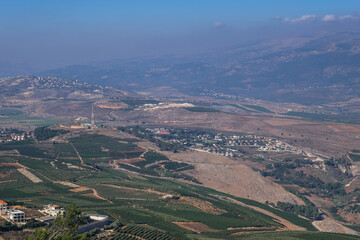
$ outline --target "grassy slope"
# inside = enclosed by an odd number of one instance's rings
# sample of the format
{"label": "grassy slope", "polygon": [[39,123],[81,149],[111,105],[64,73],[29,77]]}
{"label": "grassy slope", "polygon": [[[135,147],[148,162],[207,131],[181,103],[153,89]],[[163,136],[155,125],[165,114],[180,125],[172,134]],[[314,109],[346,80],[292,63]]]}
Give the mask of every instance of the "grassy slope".
{"label": "grassy slope", "polygon": [[[279,226],[270,217],[241,206],[221,200],[213,195],[228,196],[247,204],[259,207],[271,212],[309,230],[314,230],[311,223],[295,215],[278,210],[257,202],[228,195],[201,186],[191,185],[173,180],[150,177],[143,177],[139,178],[122,171],[114,170],[107,167],[101,167],[101,171],[96,172],[80,163],[74,151],[69,144],[49,144],[19,143],[11,145],[1,145],[0,149],[21,149],[28,157],[18,156],[0,157],[0,162],[18,162],[28,167],[38,177],[44,181],[36,185],[14,170],[8,180],[17,180],[0,184],[0,196],[7,196],[3,200],[29,201],[39,206],[50,203],[64,205],[76,202],[82,210],[106,214],[125,223],[135,223],[140,224],[145,223],[162,230],[184,234],[191,233],[171,223],[175,221],[199,221],[215,229],[222,230],[224,235],[232,233],[226,230],[227,227],[262,226]],[[111,151],[127,152],[132,150],[135,146],[130,139],[128,143],[118,142],[119,139],[93,135],[72,139],[72,142],[87,159],[106,164],[109,160],[103,160],[109,158],[108,152],[101,152],[101,147],[107,148]],[[218,215],[207,213],[189,204],[165,201],[160,198],[163,194],[157,194],[153,192],[141,191],[141,189],[151,189],[166,194],[191,197],[208,202],[217,207],[226,211],[226,214]],[[95,188],[101,196],[111,200],[114,204],[106,201],[87,196],[83,192],[75,193],[68,191],[69,187],[48,181],[48,178],[52,180],[73,180],[79,185]],[[62,162],[69,162],[76,166],[81,166],[85,170],[71,169],[67,168]],[[110,184],[127,188],[122,189],[106,186],[103,184]],[[94,137],[98,140],[94,147]],[[57,167],[52,167],[51,162]],[[37,149],[31,152],[31,148]],[[58,160],[54,161],[57,156]]]}

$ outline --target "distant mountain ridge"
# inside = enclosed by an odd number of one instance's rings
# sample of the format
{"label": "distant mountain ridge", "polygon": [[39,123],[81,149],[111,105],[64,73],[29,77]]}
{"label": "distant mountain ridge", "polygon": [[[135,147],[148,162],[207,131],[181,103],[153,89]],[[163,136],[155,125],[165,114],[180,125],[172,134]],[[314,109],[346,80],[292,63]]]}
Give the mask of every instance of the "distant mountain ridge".
{"label": "distant mountain ridge", "polygon": [[340,33],[329,36],[319,37],[302,37],[270,43],[258,43],[224,52],[214,52],[207,54],[182,58],[172,57],[125,60],[100,64],[72,66],[46,71],[39,74],[59,77],[93,84],[106,85],[137,91],[166,86],[177,89],[187,94],[198,95],[211,90],[222,93],[273,101],[284,102],[292,102],[304,104],[321,104],[349,100],[360,95],[360,34],[354,33]]}

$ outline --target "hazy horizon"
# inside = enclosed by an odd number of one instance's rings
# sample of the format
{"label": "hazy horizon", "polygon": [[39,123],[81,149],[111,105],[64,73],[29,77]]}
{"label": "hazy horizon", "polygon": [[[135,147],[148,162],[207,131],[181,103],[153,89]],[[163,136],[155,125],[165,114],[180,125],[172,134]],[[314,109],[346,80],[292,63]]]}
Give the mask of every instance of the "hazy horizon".
{"label": "hazy horizon", "polygon": [[0,42],[1,46],[0,63],[7,64],[15,68],[39,70],[59,67],[75,64],[85,64],[115,59],[172,54],[179,55],[189,55],[207,52],[218,49],[224,49],[255,41],[265,41],[269,39],[278,39],[306,34],[313,34],[330,33],[340,31],[358,31],[360,1],[349,1],[345,4],[341,1],[267,1],[263,0],[253,1],[183,1],[179,2],[159,1],[67,1],[13,1],[5,0],[1,2],[0,15]]}

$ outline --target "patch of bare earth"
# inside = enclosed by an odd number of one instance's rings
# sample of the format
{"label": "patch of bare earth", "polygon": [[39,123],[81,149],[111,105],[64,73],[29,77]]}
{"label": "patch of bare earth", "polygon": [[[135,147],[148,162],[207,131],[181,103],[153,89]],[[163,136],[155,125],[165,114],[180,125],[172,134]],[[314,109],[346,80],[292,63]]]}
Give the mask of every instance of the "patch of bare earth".
{"label": "patch of bare earth", "polygon": [[324,220],[319,221],[315,221],[312,223],[319,231],[324,232],[340,233],[356,235],[360,235],[358,232],[349,228],[344,226],[338,222],[329,218],[325,217]]}
{"label": "patch of bare earth", "polygon": [[140,189],[127,187],[114,185],[110,184],[103,184],[101,185],[106,186],[114,188],[126,190],[133,191],[140,191],[145,192],[152,193],[160,195],[167,195],[167,193],[161,192],[151,189]]}
{"label": "patch of bare earth", "polygon": [[0,167],[7,167],[12,166],[18,168],[28,168],[18,163],[0,163]]}
{"label": "patch of bare earth", "polygon": [[207,213],[213,214],[216,215],[220,215],[225,213],[228,212],[224,210],[216,207],[212,204],[209,202],[195,198],[191,197],[180,197],[179,199],[175,200],[172,201],[178,203],[183,203],[191,205]]}
{"label": "patch of bare earth", "polygon": [[114,160],[112,161],[116,164],[121,163],[135,163],[143,161],[145,161],[145,159],[143,158],[129,158],[131,159],[126,159]]}
{"label": "patch of bare earth", "polygon": [[202,223],[198,222],[172,222],[177,225],[179,225],[178,226],[191,231],[199,233],[204,232],[212,232],[217,231],[219,230],[215,230]]}
{"label": "patch of bare earth", "polygon": [[359,188],[360,188],[360,177],[358,176],[355,177],[355,178],[351,180],[348,184],[345,185],[345,191],[348,193],[350,193],[354,191]]}
{"label": "patch of bare earth", "polygon": [[279,229],[279,230],[284,231],[306,231],[306,229],[302,227],[296,225],[287,220],[276,215],[268,211],[258,207],[245,204],[241,202],[234,199],[228,197],[218,196],[220,198],[248,208],[250,208],[256,211],[264,214],[269,216],[273,218],[279,223],[285,227]]}
{"label": "patch of bare earth", "polygon": [[222,192],[228,193],[237,196],[250,199],[264,203],[266,201],[276,203],[279,201],[288,202],[295,204],[304,204],[302,200],[293,194],[288,192],[284,188],[268,179],[265,178],[250,168],[236,161],[230,160],[229,158],[219,155],[210,153],[193,151],[180,152],[182,153],[171,154],[170,158],[180,162],[185,162],[195,166],[195,169],[186,172],[201,182],[204,186],[212,188]]}
{"label": "patch of bare earth", "polygon": [[359,225],[360,223],[360,214],[358,213],[353,212],[351,213],[343,211],[341,211],[340,214],[343,219],[345,219],[345,221],[352,224],[356,224]]}
{"label": "patch of bare earth", "polygon": [[69,191],[74,192],[83,192],[91,189],[87,187],[76,187],[78,188],[69,189]]}
{"label": "patch of bare earth", "polygon": [[71,182],[63,181],[54,181],[54,183],[56,183],[71,187],[76,188],[80,187],[80,186]]}
{"label": "patch of bare earth", "polygon": [[82,192],[90,190],[94,191],[92,192],[94,193],[85,194],[81,194],[84,196],[91,197],[106,201],[112,204],[113,202],[99,195],[96,189],[92,188],[84,187],[76,187],[78,188],[69,189],[69,191],[74,192]]}

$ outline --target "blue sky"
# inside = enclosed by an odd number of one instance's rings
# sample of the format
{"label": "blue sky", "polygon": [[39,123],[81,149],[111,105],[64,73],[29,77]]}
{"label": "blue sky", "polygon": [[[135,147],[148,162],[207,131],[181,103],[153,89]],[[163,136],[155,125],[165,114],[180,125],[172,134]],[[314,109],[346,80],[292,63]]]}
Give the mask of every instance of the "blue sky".
{"label": "blue sky", "polygon": [[209,48],[235,45],[249,31],[254,35],[258,29],[270,27],[286,32],[288,28],[297,28],[289,25],[310,24],[328,24],[342,21],[345,25],[348,21],[357,19],[360,11],[360,0],[354,0],[250,0],[133,0],[31,0],[0,0],[0,62],[29,63],[44,67],[81,63],[117,58],[156,54],[204,51]]}

